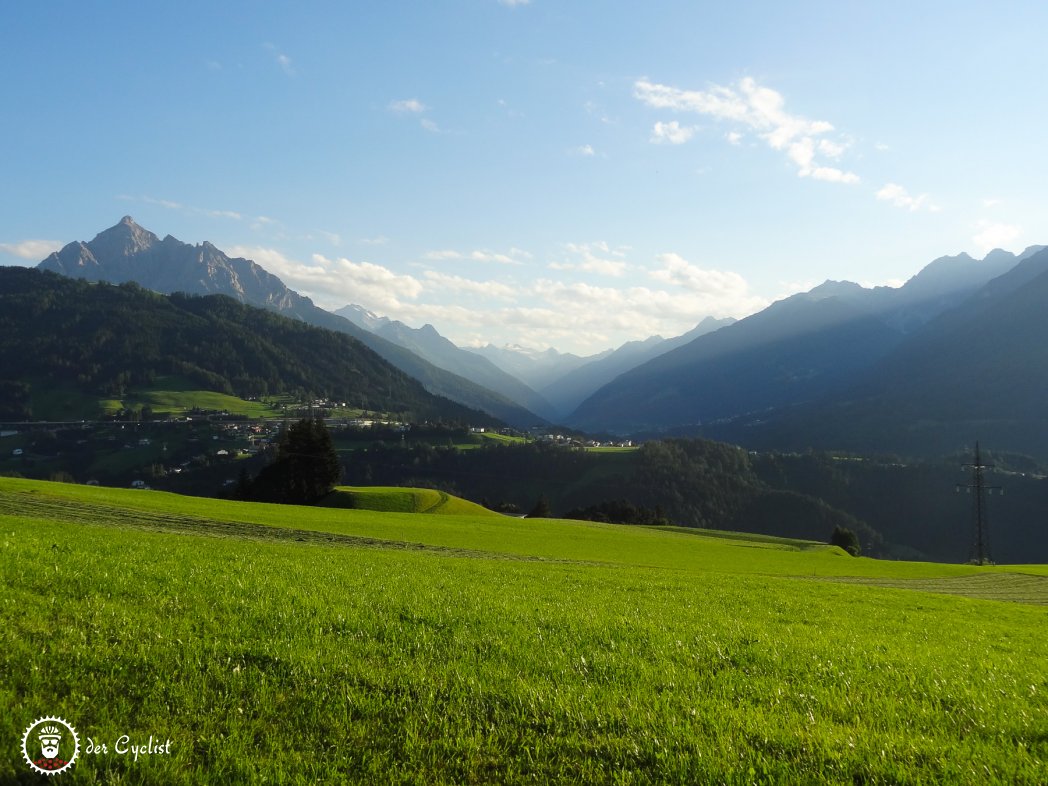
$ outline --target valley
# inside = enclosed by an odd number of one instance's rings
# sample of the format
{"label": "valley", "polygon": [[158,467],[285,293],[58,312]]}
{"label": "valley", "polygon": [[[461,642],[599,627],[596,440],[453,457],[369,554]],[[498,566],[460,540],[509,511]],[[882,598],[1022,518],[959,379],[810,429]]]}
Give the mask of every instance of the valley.
{"label": "valley", "polygon": [[602,3],[585,0],[446,0],[440,3],[87,3],[56,0],[5,6],[0,35],[0,513],[0,786],[47,783],[127,786],[305,784],[697,786],[1041,786],[1048,783],[1048,202],[1045,190],[1046,3]]}

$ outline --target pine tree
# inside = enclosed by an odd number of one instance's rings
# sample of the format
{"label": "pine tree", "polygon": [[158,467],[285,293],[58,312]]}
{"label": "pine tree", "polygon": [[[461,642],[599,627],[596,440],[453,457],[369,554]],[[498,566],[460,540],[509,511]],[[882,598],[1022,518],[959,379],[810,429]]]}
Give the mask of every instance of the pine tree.
{"label": "pine tree", "polygon": [[854,557],[861,555],[861,548],[859,540],[856,534],[850,529],[839,525],[835,527],[830,540],[831,545],[838,546]]}
{"label": "pine tree", "polygon": [[529,518],[548,518],[552,516],[552,513],[549,502],[545,494],[541,494],[532,510],[528,515]]}
{"label": "pine tree", "polygon": [[286,428],[279,441],[276,460],[262,470],[252,484],[252,495],[255,499],[294,504],[313,504],[329,493],[341,477],[342,469],[329,432],[321,419],[305,418]]}

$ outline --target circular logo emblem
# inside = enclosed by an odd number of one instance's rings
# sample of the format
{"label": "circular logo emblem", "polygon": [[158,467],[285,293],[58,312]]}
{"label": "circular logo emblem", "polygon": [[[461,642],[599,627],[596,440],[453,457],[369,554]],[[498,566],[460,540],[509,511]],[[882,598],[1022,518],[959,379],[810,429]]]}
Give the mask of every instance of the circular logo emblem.
{"label": "circular logo emblem", "polygon": [[25,731],[22,741],[22,752],[26,761],[34,771],[47,775],[59,774],[70,768],[74,763],[79,753],[79,738],[73,726],[61,718],[48,716],[35,721]]}

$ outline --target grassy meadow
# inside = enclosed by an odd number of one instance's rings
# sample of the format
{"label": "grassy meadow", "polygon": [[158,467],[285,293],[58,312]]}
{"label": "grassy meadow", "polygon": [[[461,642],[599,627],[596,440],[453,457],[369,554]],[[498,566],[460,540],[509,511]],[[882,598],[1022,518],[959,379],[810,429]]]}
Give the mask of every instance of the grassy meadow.
{"label": "grassy meadow", "polygon": [[131,390],[121,398],[91,396],[69,386],[39,383],[33,386],[31,401],[34,416],[38,419],[73,420],[92,420],[102,417],[110,417],[123,410],[140,410],[148,405],[157,415],[182,415],[194,409],[220,411],[251,418],[276,417],[281,414],[280,408],[258,401],[248,401],[231,395],[205,390],[185,379],[172,376],[160,378],[152,385]]}
{"label": "grassy meadow", "polygon": [[[0,738],[0,783],[38,783],[20,756],[19,741],[26,726],[42,715],[60,715],[110,753],[81,756],[62,782],[157,783],[1048,783],[1048,571],[1043,566],[975,567],[855,559],[828,545],[716,533],[487,516],[423,490],[340,489],[331,501],[352,496],[354,507],[294,508],[0,478]],[[171,739],[170,754],[116,755],[112,743],[126,733],[132,740]]]}

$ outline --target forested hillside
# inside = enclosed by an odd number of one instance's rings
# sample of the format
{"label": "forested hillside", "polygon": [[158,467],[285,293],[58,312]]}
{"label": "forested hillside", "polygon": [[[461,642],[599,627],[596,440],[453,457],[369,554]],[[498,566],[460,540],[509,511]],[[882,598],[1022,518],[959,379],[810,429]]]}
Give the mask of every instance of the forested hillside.
{"label": "forested hillside", "polygon": [[421,444],[403,447],[378,443],[367,449],[342,454],[347,482],[360,484],[433,486],[493,507],[511,507],[527,513],[541,496],[547,499],[553,515],[561,515],[604,502],[625,502],[660,514],[676,525],[755,532],[826,541],[837,525],[858,531],[868,554],[880,551],[881,536],[855,518],[811,496],[778,490],[763,482],[754,471],[748,453],[736,447],[703,440],[670,440],[648,443],[637,450],[619,453],[599,453],[538,443],[493,446],[467,451]]}
{"label": "forested hillside", "polygon": [[101,232],[92,241],[70,243],[41,262],[38,268],[76,278],[117,284],[135,282],[155,292],[169,294],[180,292],[199,295],[226,295],[241,303],[264,308],[327,330],[348,334],[375,352],[390,364],[421,383],[430,393],[448,398],[470,409],[479,409],[500,420],[530,426],[542,419],[505,396],[429,362],[408,349],[373,333],[344,318],[317,307],[310,299],[287,287],[280,279],[249,259],[230,257],[209,242],[191,245],[169,235],[163,239],[135,223],[129,215],[117,224]]}
{"label": "forested hillside", "polygon": [[494,422],[491,417],[435,396],[350,336],[325,330],[220,296],[159,295],[132,284],[91,283],[37,270],[6,266],[0,269],[0,364],[6,372],[0,407],[6,418],[31,416],[26,403],[33,386],[68,385],[91,394],[120,396],[127,389],[150,384],[157,376],[173,374],[190,379],[201,388],[245,397],[292,393],[302,398],[325,397],[380,411],[408,413],[415,419],[441,418],[463,422]]}
{"label": "forested hillside", "polygon": [[[424,444],[407,445],[375,443],[366,450],[343,451],[346,482],[433,486],[496,508],[506,506],[527,514],[542,495],[555,515],[575,514],[580,509],[616,522],[620,513],[634,511],[632,523],[652,523],[662,517],[674,524],[826,541],[838,525],[857,532],[866,555],[966,562],[973,540],[972,498],[962,487],[970,480],[961,466],[971,458],[964,453],[936,462],[904,464],[893,458],[865,459],[820,453],[756,453],[708,440],[670,439],[647,442],[637,450],[618,452],[584,451],[539,443],[493,446],[466,451]],[[1001,486],[1006,494],[985,500],[992,556],[999,563],[1048,560],[1048,537],[1040,513],[1048,503],[1048,481],[1037,463],[1020,455],[992,454],[987,460],[997,466],[988,483]]]}

